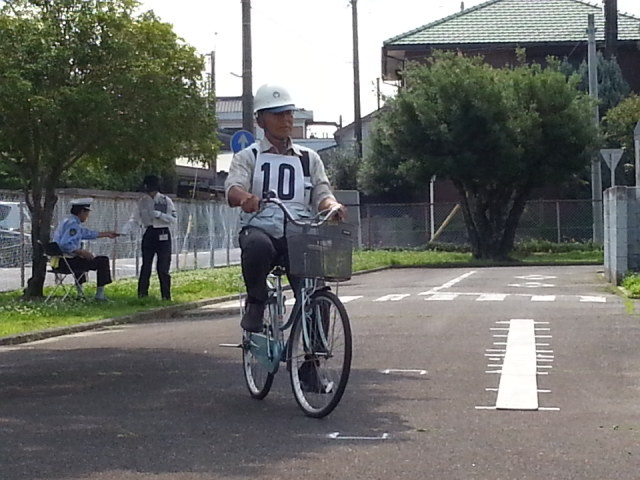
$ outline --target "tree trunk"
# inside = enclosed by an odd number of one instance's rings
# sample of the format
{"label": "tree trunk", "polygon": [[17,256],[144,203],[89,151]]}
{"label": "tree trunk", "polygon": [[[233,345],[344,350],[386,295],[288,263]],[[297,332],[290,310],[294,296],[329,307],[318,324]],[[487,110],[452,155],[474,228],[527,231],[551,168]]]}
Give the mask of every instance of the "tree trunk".
{"label": "tree trunk", "polygon": [[26,287],[24,291],[24,299],[31,299],[42,298],[44,295],[44,287],[47,271],[47,265],[48,259],[44,252],[44,245],[50,241],[53,213],[57,200],[54,187],[55,183],[54,174],[47,177],[44,190],[44,202],[43,202],[41,185],[38,181],[32,182],[33,188],[25,192],[25,199],[31,213],[32,221],[32,245],[33,249],[32,270],[32,275],[29,279]]}
{"label": "tree trunk", "polygon": [[454,183],[462,198],[461,205],[473,257],[477,259],[483,259],[496,261],[507,260],[514,246],[515,232],[526,202],[526,193],[511,189],[476,190],[472,187],[468,187],[460,182]]}

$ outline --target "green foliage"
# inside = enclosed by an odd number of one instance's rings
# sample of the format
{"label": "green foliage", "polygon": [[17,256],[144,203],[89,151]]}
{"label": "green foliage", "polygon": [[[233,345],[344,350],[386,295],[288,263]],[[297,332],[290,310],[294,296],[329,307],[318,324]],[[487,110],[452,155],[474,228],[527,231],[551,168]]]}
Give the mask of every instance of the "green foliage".
{"label": "green foliage", "polygon": [[631,272],[626,275],[622,281],[621,285],[628,293],[631,298],[640,298],[640,274],[637,272]]}
{"label": "green foliage", "polygon": [[329,179],[334,189],[349,190],[358,190],[358,178],[361,162],[356,152],[354,147],[343,147],[322,155]]}
{"label": "green foliage", "polygon": [[[609,109],[614,107],[620,103],[631,91],[629,86],[624,78],[621,70],[616,58],[614,57],[608,59],[603,56],[601,52],[598,52],[597,57],[598,91],[598,97],[601,116],[605,114]],[[589,81],[588,64],[584,60],[577,69],[565,61],[562,67],[562,71],[569,75],[577,73],[580,79],[578,86],[582,91],[589,92]]]}
{"label": "green foliage", "polygon": [[[37,240],[48,241],[56,188],[69,183],[79,186],[83,174],[113,182],[116,176],[128,176],[139,181],[142,171],[164,171],[171,168],[175,157],[184,155],[207,162],[213,158],[217,149],[214,114],[208,107],[203,78],[204,59],[177,37],[169,24],[161,22],[151,11],[134,17],[134,10],[140,5],[134,0],[55,0],[16,0],[4,3],[0,10],[0,174],[19,179],[22,188],[27,192],[26,201],[32,213],[35,252]],[[41,295],[44,272],[44,263],[34,256],[34,276],[38,280],[30,285],[27,293]]]}
{"label": "green foliage", "polygon": [[565,181],[588,164],[588,153],[596,146],[597,136],[591,121],[591,100],[576,88],[577,78],[567,79],[554,61],[545,69],[537,65],[523,65],[510,69],[495,69],[484,63],[481,57],[469,58],[450,53],[436,53],[429,65],[410,65],[405,73],[407,87],[389,102],[381,114],[373,133],[373,151],[364,170],[370,177],[363,185],[390,190],[427,184],[432,175],[451,180],[458,191],[474,258],[506,258],[513,246],[517,225],[527,199],[533,189]]}
{"label": "green foliage", "polygon": [[631,171],[635,169],[634,146],[634,130],[637,123],[640,119],[640,96],[634,94],[624,100],[614,107],[609,110],[603,120],[602,126],[606,140],[607,146],[611,148],[624,148],[625,151],[621,160],[621,164],[626,164]]}
{"label": "green foliage", "polygon": [[599,254],[603,254],[603,246],[590,242],[576,242],[556,243],[544,240],[528,240],[525,242],[518,242],[515,246],[515,250],[520,254],[549,253],[583,252],[593,252]]}

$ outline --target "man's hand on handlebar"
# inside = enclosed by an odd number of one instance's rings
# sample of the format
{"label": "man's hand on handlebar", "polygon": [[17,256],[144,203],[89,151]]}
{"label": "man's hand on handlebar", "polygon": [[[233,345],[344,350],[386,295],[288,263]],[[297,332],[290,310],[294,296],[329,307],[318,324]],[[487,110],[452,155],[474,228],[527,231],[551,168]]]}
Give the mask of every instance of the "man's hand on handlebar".
{"label": "man's hand on handlebar", "polygon": [[241,200],[240,205],[241,209],[246,213],[252,213],[260,211],[260,199],[255,195],[252,194]]}
{"label": "man's hand on handlebar", "polygon": [[320,210],[323,211],[334,210],[335,212],[333,218],[341,221],[345,221],[347,217],[347,208],[343,205],[336,201],[331,199],[327,199],[322,202],[320,206]]}

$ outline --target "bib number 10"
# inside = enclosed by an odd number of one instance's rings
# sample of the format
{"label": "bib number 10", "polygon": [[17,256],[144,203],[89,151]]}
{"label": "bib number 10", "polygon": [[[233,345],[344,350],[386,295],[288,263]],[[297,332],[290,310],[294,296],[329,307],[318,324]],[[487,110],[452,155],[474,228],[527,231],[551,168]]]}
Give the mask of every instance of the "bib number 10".
{"label": "bib number 10", "polygon": [[[278,165],[277,173],[277,177],[272,179],[271,170],[271,164],[267,163],[263,163],[261,167],[263,175],[263,191],[266,192],[273,190],[277,191],[277,197],[282,200],[292,200],[295,195],[295,169],[292,165],[286,164],[282,164]],[[274,188],[271,184],[273,179],[277,184]]]}

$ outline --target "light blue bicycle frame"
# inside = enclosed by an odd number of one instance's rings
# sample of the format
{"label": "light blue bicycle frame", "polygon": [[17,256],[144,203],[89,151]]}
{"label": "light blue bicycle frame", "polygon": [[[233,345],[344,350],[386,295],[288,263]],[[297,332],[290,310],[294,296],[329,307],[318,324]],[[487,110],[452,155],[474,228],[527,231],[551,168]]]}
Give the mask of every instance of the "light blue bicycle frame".
{"label": "light blue bicycle frame", "polygon": [[[287,341],[284,332],[291,327],[297,315],[295,307],[287,322],[283,324],[283,320],[286,312],[284,293],[282,287],[282,276],[270,274],[267,279],[269,294],[266,306],[269,310],[269,314],[272,321],[268,328],[271,330],[270,334],[260,333],[249,333],[250,347],[254,355],[270,372],[275,374],[278,370],[281,361],[285,359],[284,354],[287,350]],[[300,301],[306,308],[302,308],[300,321],[303,321],[303,332],[305,345],[310,345],[310,337],[309,326],[305,319],[311,297],[317,286],[316,280],[311,278],[305,278]],[[318,329],[321,333],[323,345],[327,344],[326,336],[322,329]]]}

